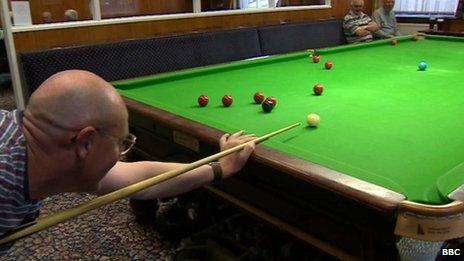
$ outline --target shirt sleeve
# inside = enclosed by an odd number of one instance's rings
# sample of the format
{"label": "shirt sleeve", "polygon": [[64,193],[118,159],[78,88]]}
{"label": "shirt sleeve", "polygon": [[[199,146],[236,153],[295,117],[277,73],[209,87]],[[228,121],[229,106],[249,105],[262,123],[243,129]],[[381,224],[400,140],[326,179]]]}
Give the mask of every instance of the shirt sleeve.
{"label": "shirt sleeve", "polygon": [[399,31],[396,19],[394,21],[394,27],[395,33],[394,31],[395,35],[396,36],[401,36],[401,32]]}
{"label": "shirt sleeve", "polygon": [[380,27],[381,23],[381,18],[378,12],[376,11],[374,11],[372,15],[372,20],[378,24]]}
{"label": "shirt sleeve", "polygon": [[351,16],[347,15],[344,17],[343,26],[343,27],[345,35],[350,36],[355,35],[355,32],[358,28],[359,27],[357,22],[355,18]]}
{"label": "shirt sleeve", "polygon": [[377,23],[378,27],[379,25],[379,30],[375,31],[374,33],[374,37],[383,39],[392,37],[394,35],[391,35],[384,30],[382,28],[382,19],[380,15],[377,11],[373,11],[375,12],[372,15],[372,20]]}
{"label": "shirt sleeve", "polygon": [[390,38],[394,36],[395,35],[391,35],[384,31],[385,30],[380,29],[374,32],[374,36],[377,38],[383,38],[381,39]]}

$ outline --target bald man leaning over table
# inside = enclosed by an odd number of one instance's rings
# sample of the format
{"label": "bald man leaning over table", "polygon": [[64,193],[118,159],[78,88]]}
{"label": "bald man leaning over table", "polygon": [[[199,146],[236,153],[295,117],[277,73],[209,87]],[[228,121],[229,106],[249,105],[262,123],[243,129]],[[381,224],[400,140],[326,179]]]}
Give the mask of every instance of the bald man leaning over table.
{"label": "bald man leaning over table", "polygon": [[[128,132],[128,112],[122,99],[113,86],[95,74],[85,71],[72,70],[58,73],[46,80],[32,95],[25,111],[0,111],[0,209],[0,236],[22,224],[33,221],[37,217],[40,206],[40,200],[53,195],[66,192],[88,192],[96,194],[104,194],[178,167],[184,165],[180,163],[152,162],[144,161],[128,163],[118,161],[120,155],[124,154],[134,145],[136,138]],[[167,181],[132,195],[137,199],[149,199],[174,196],[194,189],[223,178],[228,178],[241,169],[254,149],[254,143],[250,143],[243,150],[221,158],[217,163],[202,166]],[[220,140],[220,149],[224,150],[255,139],[254,135],[247,135],[240,132],[230,135],[225,133]],[[9,246],[2,246],[0,253],[5,253]]]}

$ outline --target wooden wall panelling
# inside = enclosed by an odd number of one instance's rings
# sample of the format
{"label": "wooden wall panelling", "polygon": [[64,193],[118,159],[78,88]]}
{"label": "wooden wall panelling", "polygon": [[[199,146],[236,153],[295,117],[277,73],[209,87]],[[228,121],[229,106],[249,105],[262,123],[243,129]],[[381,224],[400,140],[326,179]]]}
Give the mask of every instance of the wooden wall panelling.
{"label": "wooden wall panelling", "polygon": [[282,1],[283,5],[293,6],[310,5],[315,5],[324,4],[324,1],[318,0],[284,0]]}
{"label": "wooden wall panelling", "polygon": [[201,2],[202,8],[202,10],[210,11],[211,10],[227,10],[231,9],[232,5],[232,2],[237,0],[204,0]]}
{"label": "wooden wall panelling", "polygon": [[152,14],[180,13],[188,12],[192,12],[193,9],[191,0],[168,0],[170,1],[162,0],[132,0],[139,2],[139,14],[145,15]]}
{"label": "wooden wall panelling", "polygon": [[441,30],[445,31],[454,32],[464,32],[464,20],[460,19],[455,19],[457,20],[446,20],[442,23],[441,28]]}
{"label": "wooden wall panelling", "polygon": [[[192,0],[107,0],[105,1],[101,1],[102,9],[102,16],[105,18],[140,15],[176,13],[193,12]],[[31,0],[30,2],[31,13],[33,24],[38,24],[43,23],[42,18],[42,13],[46,11],[51,12],[54,22],[61,22],[65,21],[64,16],[64,12],[68,9],[73,9],[77,11],[79,16],[79,20],[88,20],[93,18],[90,9],[90,0]],[[105,3],[106,2],[110,5],[105,7]]]}
{"label": "wooden wall panelling", "polygon": [[14,40],[17,53],[31,51],[39,49],[37,43],[35,42],[36,36],[35,34],[29,33],[23,33],[19,39],[17,38],[19,33],[15,33],[14,36]]}
{"label": "wooden wall panelling", "polygon": [[[56,47],[61,47],[119,41],[129,39],[145,38],[164,35],[169,35],[185,33],[196,31],[205,31],[223,28],[231,28],[257,26],[276,24],[288,22],[293,22],[312,21],[336,18],[341,20],[348,10],[348,0],[332,0],[332,8],[328,9],[302,10],[231,15],[221,16],[202,17],[132,23],[107,25],[37,31],[15,33],[15,41],[18,52],[48,49]],[[366,1],[366,8],[370,8],[374,5],[372,1]],[[176,5],[181,5],[190,0],[179,0]],[[172,6],[166,6],[162,8],[172,8]]]}
{"label": "wooden wall panelling", "polygon": [[[158,14],[192,12],[192,0],[108,0],[102,2],[103,17],[107,18],[112,17],[138,15]],[[34,24],[42,23],[42,12],[47,11],[51,12],[55,22],[64,21],[64,12],[68,9],[74,9],[78,12],[80,20],[93,19],[89,8],[90,0],[36,0],[30,1],[32,19]],[[348,0],[332,0],[333,10],[337,17],[344,15],[348,9]],[[209,7],[224,5],[230,5],[230,0],[203,0]],[[366,9],[372,9],[374,0],[366,0]],[[306,1],[311,4],[319,2],[319,0],[291,0],[300,3]],[[106,1],[110,4],[111,8],[104,9]],[[105,9],[109,10],[109,15],[105,15]]]}
{"label": "wooden wall panelling", "polygon": [[107,18],[122,17],[137,15],[141,9],[140,4],[141,1],[137,0],[105,0],[100,2],[101,12],[103,18]]}
{"label": "wooden wall panelling", "polygon": [[349,5],[348,4],[349,0],[341,1],[343,0],[335,0],[337,1],[332,1],[332,15],[335,17],[340,19],[344,17],[345,16],[349,9]]}
{"label": "wooden wall panelling", "polygon": [[[350,8],[350,3],[349,5],[350,0],[341,1],[339,0],[335,0],[337,1],[332,1],[332,5],[334,13],[334,17],[335,16],[339,18],[343,18],[346,15]],[[364,12],[369,15],[371,15],[374,10],[376,0],[364,0]]]}
{"label": "wooden wall panelling", "polygon": [[[128,24],[130,35],[127,39],[134,39],[143,38],[147,38],[151,35],[153,35],[153,24],[149,23],[131,23],[133,24]],[[139,33],[139,37],[135,36]]]}
{"label": "wooden wall panelling", "polygon": [[64,16],[64,12],[68,9],[75,9],[78,13],[79,20],[87,20],[92,19],[90,8],[90,0],[33,0],[29,1],[30,5],[31,13],[33,24],[43,23],[42,18],[42,12],[48,11],[52,13],[52,17],[55,22],[65,21]]}
{"label": "wooden wall panelling", "polygon": [[365,5],[364,9],[365,13],[368,13],[366,14],[371,15],[374,10],[375,6],[375,0],[365,0]]}

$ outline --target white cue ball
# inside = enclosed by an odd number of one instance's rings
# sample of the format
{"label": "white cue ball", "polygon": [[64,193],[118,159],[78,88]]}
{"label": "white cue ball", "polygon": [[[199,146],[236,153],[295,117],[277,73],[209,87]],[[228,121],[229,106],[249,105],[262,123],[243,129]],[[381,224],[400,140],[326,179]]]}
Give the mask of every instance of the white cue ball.
{"label": "white cue ball", "polygon": [[320,121],[320,116],[318,114],[312,113],[307,116],[307,121],[308,125],[312,127],[316,127]]}

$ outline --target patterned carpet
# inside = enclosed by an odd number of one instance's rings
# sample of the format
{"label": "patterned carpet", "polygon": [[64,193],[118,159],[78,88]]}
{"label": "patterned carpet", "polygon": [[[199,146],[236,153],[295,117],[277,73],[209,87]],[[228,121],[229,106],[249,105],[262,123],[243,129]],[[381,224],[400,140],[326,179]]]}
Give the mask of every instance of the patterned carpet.
{"label": "patterned carpet", "polygon": [[[18,240],[12,248],[9,254],[0,258],[2,260],[124,260],[172,260],[174,253],[174,247],[168,242],[162,241],[158,233],[150,226],[144,227],[137,224],[128,204],[128,200],[121,200],[76,218],[23,239]],[[71,207],[95,197],[84,193],[72,193],[51,197],[43,201],[43,206],[41,210],[41,216]],[[11,110],[15,108],[12,90],[8,89],[0,91],[0,109]]]}
{"label": "patterned carpet", "polygon": [[[128,204],[128,200],[123,200],[98,209],[86,214],[18,241],[5,258],[5,260],[94,260],[130,260],[134,259],[149,260],[171,260],[174,253],[173,246],[168,243],[162,241],[156,231],[150,226],[145,227],[138,225],[135,221]],[[52,197],[43,201],[41,217],[86,201],[95,197],[82,193],[71,193]]]}
{"label": "patterned carpet", "polygon": [[1,89],[4,87],[0,87],[0,109],[7,110],[12,110],[16,108],[15,104],[14,95],[12,89]]}

